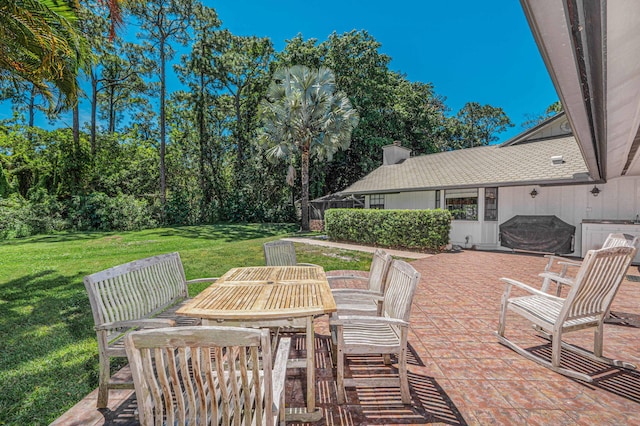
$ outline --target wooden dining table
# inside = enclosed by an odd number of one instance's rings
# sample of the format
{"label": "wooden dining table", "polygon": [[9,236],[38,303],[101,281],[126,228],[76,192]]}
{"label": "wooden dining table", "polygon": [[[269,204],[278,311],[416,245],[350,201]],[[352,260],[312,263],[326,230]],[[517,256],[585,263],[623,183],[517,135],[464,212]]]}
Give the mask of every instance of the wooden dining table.
{"label": "wooden dining table", "polygon": [[252,327],[306,329],[306,359],[292,359],[287,363],[290,368],[307,368],[307,386],[306,405],[304,409],[289,408],[286,415],[287,421],[315,422],[322,418],[322,413],[315,405],[315,373],[314,334],[313,321],[316,316],[336,312],[336,305],[323,268],[319,266],[263,266],[232,268],[214,283],[180,308],[176,313],[184,316],[201,318],[204,325],[226,325]]}

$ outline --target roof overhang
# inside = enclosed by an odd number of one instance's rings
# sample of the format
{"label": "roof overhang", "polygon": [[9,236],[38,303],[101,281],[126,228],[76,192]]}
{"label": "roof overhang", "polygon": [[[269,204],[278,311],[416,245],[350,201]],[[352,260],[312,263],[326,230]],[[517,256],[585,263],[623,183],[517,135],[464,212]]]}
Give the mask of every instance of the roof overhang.
{"label": "roof overhang", "polygon": [[640,58],[640,0],[520,0],[537,44],[568,118],[592,178],[597,181],[628,175],[640,175]]}

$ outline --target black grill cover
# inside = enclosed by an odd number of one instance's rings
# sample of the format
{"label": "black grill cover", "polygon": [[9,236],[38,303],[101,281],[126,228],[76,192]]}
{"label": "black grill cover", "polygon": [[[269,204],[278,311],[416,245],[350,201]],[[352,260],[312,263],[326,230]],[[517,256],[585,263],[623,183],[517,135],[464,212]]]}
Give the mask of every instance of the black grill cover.
{"label": "black grill cover", "polygon": [[563,254],[571,253],[573,250],[573,239],[575,231],[575,226],[566,223],[554,215],[547,216],[539,215],[531,216],[517,215],[500,225],[500,235],[501,245],[513,249],[548,253]]}

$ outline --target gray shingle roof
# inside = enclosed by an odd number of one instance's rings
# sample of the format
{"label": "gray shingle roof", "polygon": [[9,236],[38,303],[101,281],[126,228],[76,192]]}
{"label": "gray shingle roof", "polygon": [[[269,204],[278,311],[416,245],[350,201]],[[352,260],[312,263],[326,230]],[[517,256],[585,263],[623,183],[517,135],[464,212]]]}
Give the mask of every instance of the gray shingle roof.
{"label": "gray shingle roof", "polygon": [[[588,171],[574,136],[566,136],[558,138],[506,146],[493,145],[432,154],[409,158],[400,164],[382,166],[344,190],[343,193],[377,193],[411,191],[430,189],[469,187],[505,186],[532,184],[557,184],[584,181]],[[564,164],[553,165],[551,156],[563,156]]]}

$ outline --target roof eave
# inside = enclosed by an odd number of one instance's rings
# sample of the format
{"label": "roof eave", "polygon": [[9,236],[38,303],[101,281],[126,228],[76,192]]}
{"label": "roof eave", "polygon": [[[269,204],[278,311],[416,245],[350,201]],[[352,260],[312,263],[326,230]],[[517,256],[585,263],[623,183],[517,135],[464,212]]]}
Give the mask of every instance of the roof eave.
{"label": "roof eave", "polygon": [[341,194],[367,195],[372,194],[390,194],[406,192],[415,192],[454,189],[478,188],[497,187],[530,186],[528,185],[545,186],[580,185],[581,184],[591,184],[599,182],[592,179],[586,179],[566,178],[564,179],[545,179],[502,182],[487,182],[475,184],[440,186],[417,187],[403,188],[392,188],[373,190],[341,191]]}
{"label": "roof eave", "polygon": [[605,102],[604,83],[603,79],[604,55],[602,43],[603,8],[600,0],[585,2],[578,0],[521,0],[522,7],[542,56],[565,111],[590,174],[596,181],[606,177]]}

